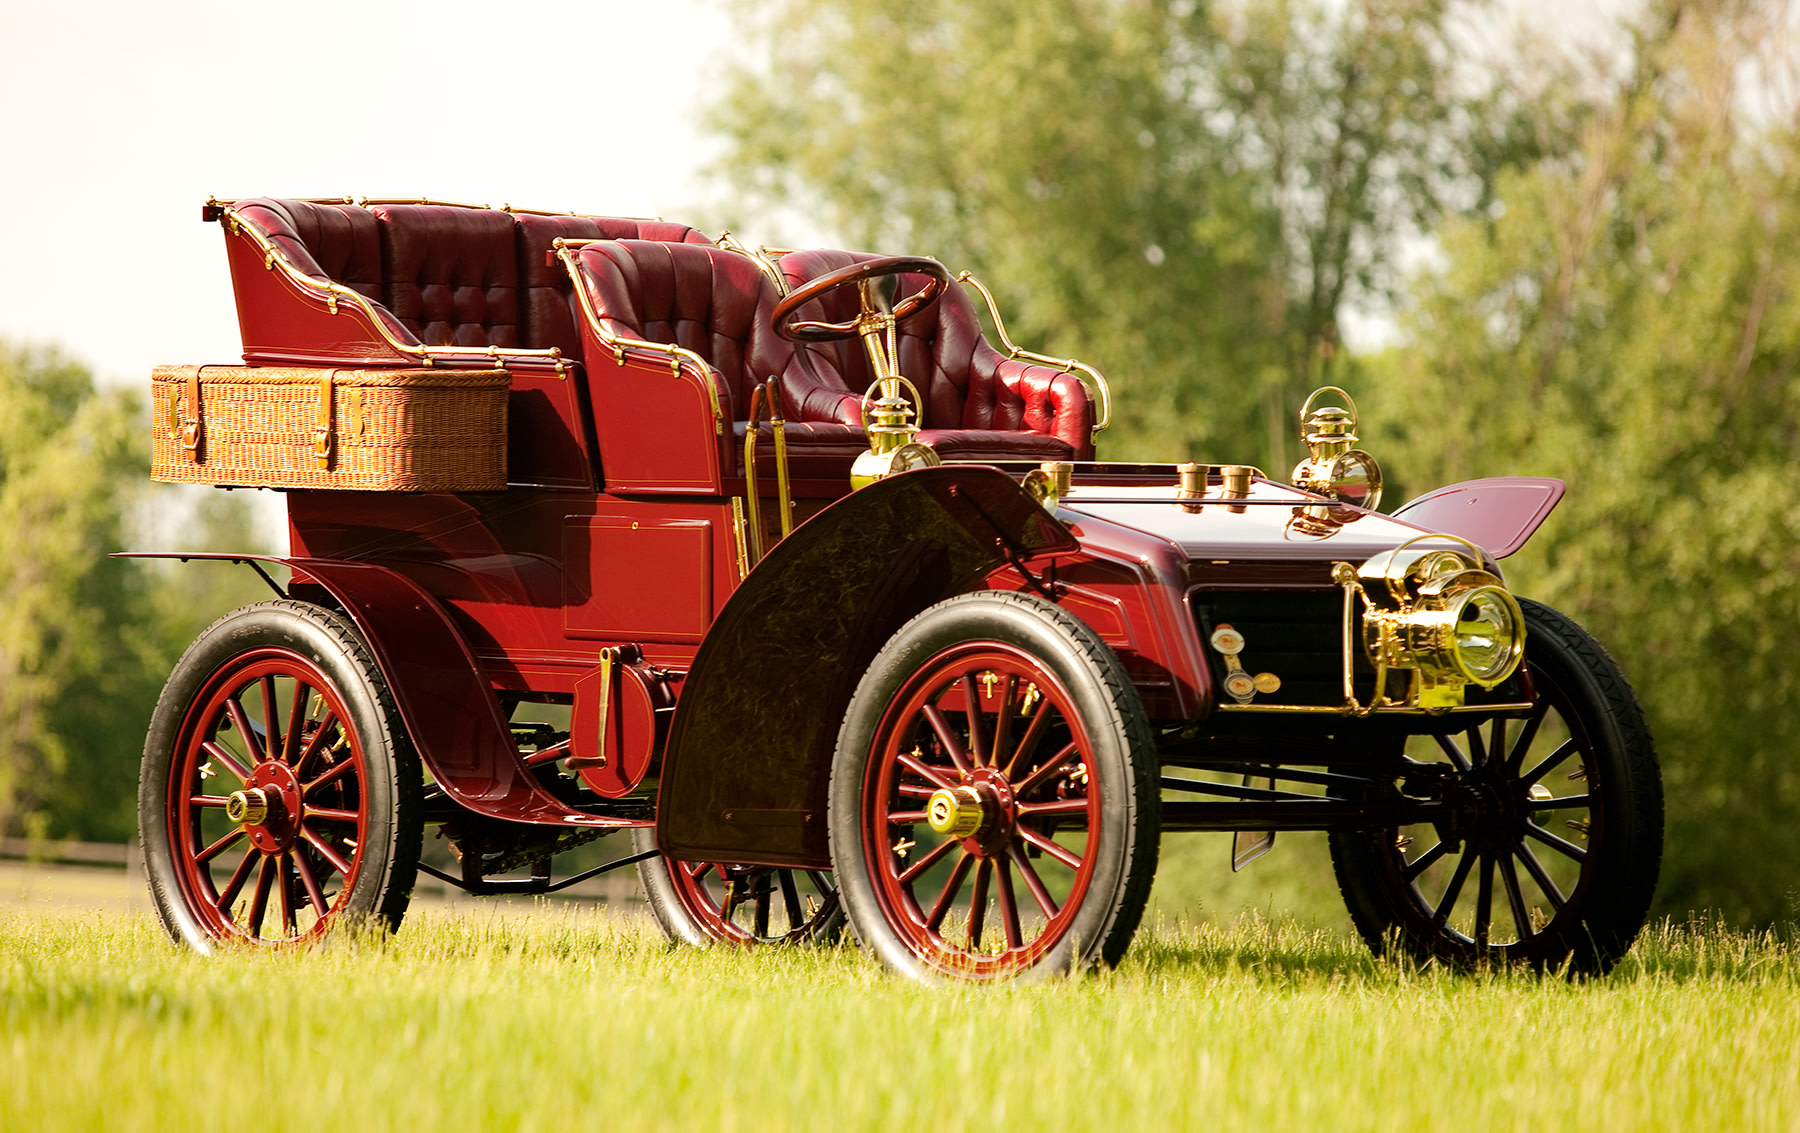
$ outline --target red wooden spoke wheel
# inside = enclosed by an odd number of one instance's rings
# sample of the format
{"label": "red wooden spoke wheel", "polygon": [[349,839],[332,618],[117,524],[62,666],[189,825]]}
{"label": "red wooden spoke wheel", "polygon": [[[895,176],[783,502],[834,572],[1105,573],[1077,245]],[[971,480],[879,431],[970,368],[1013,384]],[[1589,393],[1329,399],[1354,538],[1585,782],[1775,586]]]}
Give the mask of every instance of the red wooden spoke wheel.
{"label": "red wooden spoke wheel", "polygon": [[1442,823],[1330,836],[1333,862],[1352,920],[1378,954],[1396,942],[1412,956],[1468,968],[1504,962],[1587,972],[1605,971],[1627,950],[1644,922],[1658,872],[1662,834],[1662,795],[1655,754],[1640,708],[1617,664],[1575,622],[1547,607],[1521,599],[1528,625],[1527,662],[1540,701],[1521,721],[1501,718],[1441,737],[1415,737],[1409,746],[1410,767],[1395,790],[1441,797],[1451,803],[1450,817]]}
{"label": "red wooden spoke wheel", "polygon": [[834,766],[831,807],[832,848],[846,907],[860,938],[894,968],[915,977],[984,980],[1055,973],[1094,962],[1116,963],[1134,933],[1154,871],[1158,815],[1153,740],[1141,706],[1117,659],[1084,624],[1051,604],[1022,594],[980,593],[941,602],[904,627],[873,662],[846,715]]}
{"label": "red wooden spoke wheel", "polygon": [[[653,914],[673,942],[697,945],[720,943],[741,945],[827,943],[836,939],[844,922],[839,897],[831,874],[823,871],[687,861],[658,857],[639,863],[639,875]],[[640,831],[634,837],[634,847],[640,851],[655,848],[652,832]]]}
{"label": "red wooden spoke wheel", "polygon": [[159,914],[172,935],[204,950],[218,941],[279,945],[317,937],[351,916],[397,926],[412,886],[420,839],[418,768],[378,672],[349,624],[324,609],[281,601],[235,611],[202,634],[177,666],[159,702],[146,746],[139,801],[146,861]]}

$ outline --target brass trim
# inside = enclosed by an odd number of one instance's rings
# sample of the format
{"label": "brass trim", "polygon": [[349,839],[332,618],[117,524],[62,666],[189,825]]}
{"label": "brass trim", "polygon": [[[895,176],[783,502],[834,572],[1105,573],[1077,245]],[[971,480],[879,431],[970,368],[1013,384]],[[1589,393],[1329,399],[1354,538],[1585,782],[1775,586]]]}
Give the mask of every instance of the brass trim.
{"label": "brass trim", "polygon": [[737,240],[730,230],[722,230],[713,242],[716,247],[748,257],[753,260],[764,274],[768,276],[776,288],[779,296],[786,297],[790,290],[785,276],[771,257],[767,254],[767,250],[753,251]]}
{"label": "brass trim", "polygon": [[747,577],[750,567],[746,538],[743,502],[739,497],[732,497],[730,503],[735,549],[735,558],[740,582]]}
{"label": "brass trim", "polygon": [[765,384],[768,391],[777,481],[777,502],[781,535],[785,539],[791,532],[793,507],[785,439],[785,419],[782,415],[779,381],[772,375]]}
{"label": "brass trim", "polygon": [[727,436],[727,425],[722,406],[723,398],[712,366],[694,352],[678,346],[628,338],[611,334],[603,325],[589,293],[586,279],[575,260],[573,249],[583,245],[602,241],[558,238],[552,242],[553,249],[571,279],[576,297],[589,326],[604,345],[613,351],[616,362],[623,364],[627,351],[633,350],[660,354],[667,358],[674,376],[681,377],[683,362],[690,363],[709,391],[716,436]]}
{"label": "brass trim", "polygon": [[984,299],[998,335],[1009,356],[1055,367],[1063,372],[1086,376],[1095,390],[1100,407],[1100,419],[1093,428],[1090,437],[1091,441],[1110,424],[1110,387],[1099,370],[1074,358],[1058,359],[1021,348],[1011,341],[996,302],[988,288],[969,271],[958,272],[957,280],[973,287]]}
{"label": "brass trim", "polygon": [[1527,711],[1537,706],[1530,702],[1463,705],[1430,708],[1404,705],[1380,705],[1362,706],[1349,704],[1334,706],[1283,705],[1262,703],[1244,704],[1217,704],[1216,710],[1222,712],[1250,712],[1304,714],[1364,717],[1371,715],[1400,715],[1437,716],[1452,713],[1487,712],[1491,713]]}
{"label": "brass trim", "polygon": [[764,554],[760,505],[760,494],[756,476],[756,425],[765,391],[763,385],[754,385],[750,397],[743,458],[746,487],[745,500],[746,521],[748,528],[746,547],[751,566],[760,561]]}
{"label": "brass trim", "polygon": [[596,721],[597,746],[593,757],[567,756],[563,762],[569,769],[594,768],[603,767],[607,764],[606,749],[607,729],[614,671],[620,652],[615,646],[599,650],[598,665],[600,690]]}

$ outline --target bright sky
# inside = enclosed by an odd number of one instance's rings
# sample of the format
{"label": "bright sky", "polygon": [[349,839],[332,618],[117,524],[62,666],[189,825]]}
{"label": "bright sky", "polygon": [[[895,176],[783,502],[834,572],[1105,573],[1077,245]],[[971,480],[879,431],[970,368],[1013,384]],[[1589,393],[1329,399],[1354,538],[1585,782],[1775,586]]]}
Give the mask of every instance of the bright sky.
{"label": "bright sky", "polygon": [[221,234],[198,219],[206,196],[406,196],[687,220],[704,197],[698,172],[716,150],[699,131],[700,104],[731,32],[727,13],[709,0],[513,0],[508,4],[462,0],[310,0],[303,4],[224,5],[196,0],[0,0],[0,338],[59,345],[110,382],[145,383],[154,364],[235,362],[241,352]]}

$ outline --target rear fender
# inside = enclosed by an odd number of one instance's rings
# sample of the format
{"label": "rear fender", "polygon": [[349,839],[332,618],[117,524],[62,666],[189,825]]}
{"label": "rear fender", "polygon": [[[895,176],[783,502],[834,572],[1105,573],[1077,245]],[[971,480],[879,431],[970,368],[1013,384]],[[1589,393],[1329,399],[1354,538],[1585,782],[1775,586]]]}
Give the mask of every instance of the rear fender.
{"label": "rear fender", "polygon": [[1502,477],[1465,481],[1440,488],[1414,500],[1392,513],[1392,517],[1434,533],[1446,533],[1464,538],[1487,550],[1497,561],[1520,550],[1564,496],[1567,484],[1555,478]]}
{"label": "rear fender", "polygon": [[479,661],[442,606],[414,581],[388,568],[347,561],[250,555],[158,554],[132,556],[276,563],[292,568],[296,579],[311,582],[326,590],[357,626],[391,692],[411,740],[435,780],[456,803],[480,815],[514,822],[612,828],[645,825],[640,821],[592,816],[570,809],[539,785],[512,741],[509,726]]}
{"label": "rear fender", "polygon": [[663,764],[658,807],[658,843],[665,853],[684,859],[830,868],[825,817],[830,770],[839,724],[856,684],[880,647],[913,615],[947,597],[978,588],[1011,549],[1021,557],[1077,551],[1080,544],[1011,478],[993,468],[971,465],[930,468],[881,480],[844,498],[808,520],[769,552],[733,594],[708,632],[682,685]]}

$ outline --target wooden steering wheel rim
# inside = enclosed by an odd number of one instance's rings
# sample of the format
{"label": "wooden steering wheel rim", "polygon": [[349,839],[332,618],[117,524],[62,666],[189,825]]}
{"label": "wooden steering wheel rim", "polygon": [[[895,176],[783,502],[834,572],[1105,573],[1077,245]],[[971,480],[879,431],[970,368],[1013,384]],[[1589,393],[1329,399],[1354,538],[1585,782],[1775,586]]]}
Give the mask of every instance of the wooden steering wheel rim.
{"label": "wooden steering wheel rim", "polygon": [[898,323],[920,312],[938,299],[949,282],[949,272],[940,262],[928,257],[893,257],[876,258],[847,266],[810,281],[781,300],[772,313],[773,328],[782,337],[799,342],[825,342],[849,338],[859,333],[855,322],[843,323],[797,322],[791,318],[802,306],[837,288],[871,278],[910,273],[926,275],[930,279],[926,286],[895,305],[890,317]]}

